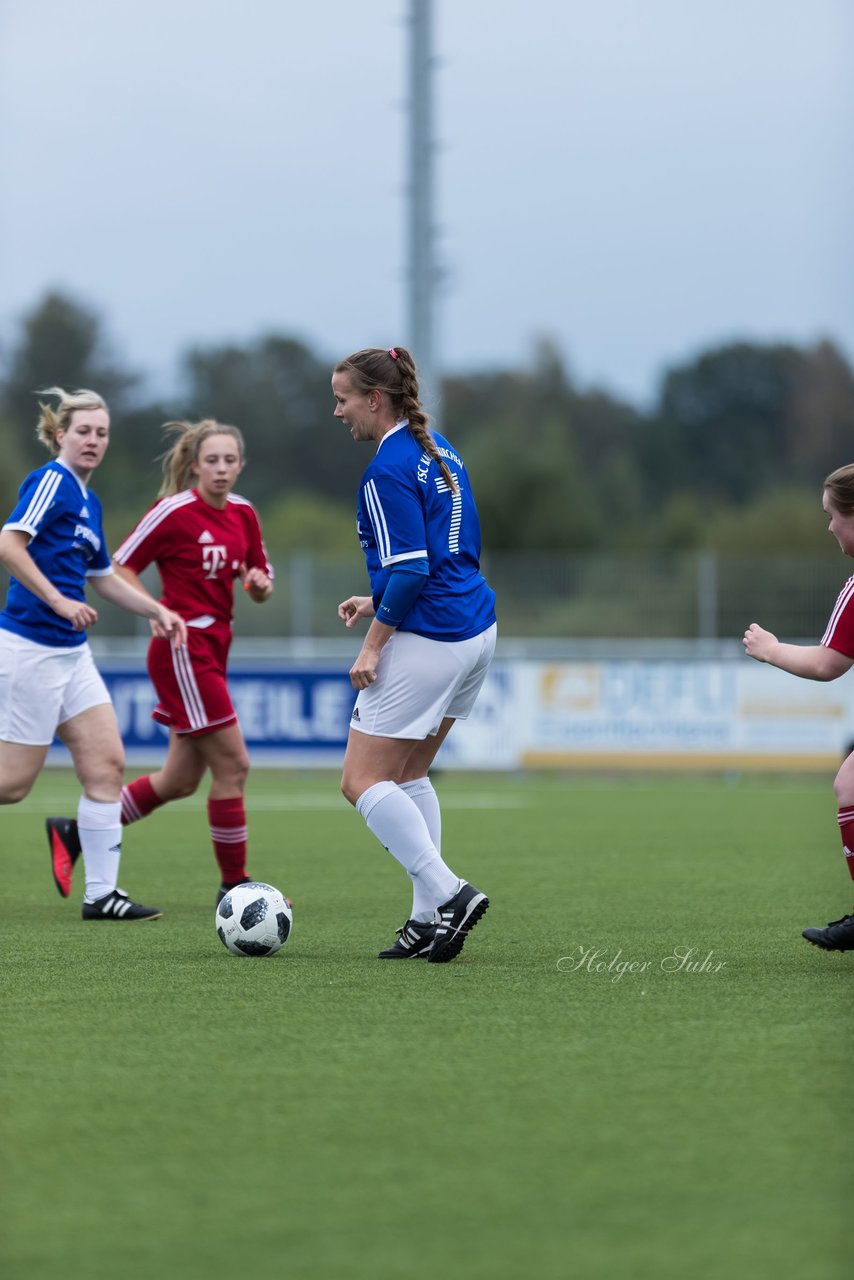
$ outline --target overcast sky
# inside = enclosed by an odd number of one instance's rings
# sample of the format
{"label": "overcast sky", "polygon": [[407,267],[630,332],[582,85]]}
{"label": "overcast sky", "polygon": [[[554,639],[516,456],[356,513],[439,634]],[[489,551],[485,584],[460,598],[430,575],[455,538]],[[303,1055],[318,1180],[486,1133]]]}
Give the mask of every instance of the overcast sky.
{"label": "overcast sky", "polygon": [[[829,335],[854,357],[854,2],[847,0],[434,0],[436,54],[437,220],[445,282],[437,312],[437,354],[446,370],[528,365],[538,336],[555,340],[579,385],[597,384],[641,404],[653,395],[662,368],[731,338],[807,342]],[[102,313],[121,359],[163,386],[173,383],[179,354],[191,344],[249,340],[270,329],[296,336],[332,361],[360,346],[405,341],[407,0],[19,0],[0,0],[0,339],[8,347],[21,317],[51,286],[67,290]]]}

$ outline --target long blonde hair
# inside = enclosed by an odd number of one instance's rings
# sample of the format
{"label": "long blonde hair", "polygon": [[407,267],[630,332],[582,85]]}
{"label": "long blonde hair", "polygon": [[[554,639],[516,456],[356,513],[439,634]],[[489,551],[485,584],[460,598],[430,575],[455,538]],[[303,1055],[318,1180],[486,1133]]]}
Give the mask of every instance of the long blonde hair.
{"label": "long blonde hair", "polygon": [[61,451],[55,436],[59,430],[67,431],[70,425],[72,416],[78,410],[93,410],[100,409],[109,414],[108,405],[99,394],[89,389],[79,389],[73,392],[69,392],[58,386],[38,390],[37,394],[41,396],[55,396],[59,402],[56,408],[39,401],[40,416],[36,428],[37,439],[55,456]]}
{"label": "long blonde hair", "polygon": [[159,497],[170,496],[194,486],[197,477],[193,471],[193,466],[197,461],[205,440],[214,435],[222,434],[231,436],[237,444],[241,465],[245,458],[245,445],[241,431],[235,426],[220,423],[213,419],[204,419],[197,423],[185,421],[172,421],[164,424],[163,430],[166,435],[173,435],[177,437],[174,444],[162,457],[163,480],[159,492]]}
{"label": "long blonde hair", "polygon": [[426,454],[438,464],[445,480],[452,492],[457,492],[457,487],[449,467],[439,453],[429,426],[428,415],[421,405],[419,387],[414,359],[406,348],[399,346],[387,349],[373,348],[363,349],[345,358],[335,366],[335,373],[345,372],[350,374],[355,390],[362,395],[374,389],[384,391],[388,396],[397,419],[408,419],[408,429]]}

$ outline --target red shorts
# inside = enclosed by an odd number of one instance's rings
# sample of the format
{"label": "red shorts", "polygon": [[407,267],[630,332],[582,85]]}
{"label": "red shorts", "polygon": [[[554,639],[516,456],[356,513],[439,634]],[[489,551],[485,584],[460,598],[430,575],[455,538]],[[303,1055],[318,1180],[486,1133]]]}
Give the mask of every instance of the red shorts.
{"label": "red shorts", "polygon": [[152,713],[153,718],[179,734],[199,736],[221,729],[238,720],[231,700],[226,680],[226,664],[231,637],[230,630],[225,633],[218,627],[204,630],[188,627],[188,643],[184,649],[173,649],[170,641],[154,638],[149,646],[147,668],[158,697],[158,704]]}

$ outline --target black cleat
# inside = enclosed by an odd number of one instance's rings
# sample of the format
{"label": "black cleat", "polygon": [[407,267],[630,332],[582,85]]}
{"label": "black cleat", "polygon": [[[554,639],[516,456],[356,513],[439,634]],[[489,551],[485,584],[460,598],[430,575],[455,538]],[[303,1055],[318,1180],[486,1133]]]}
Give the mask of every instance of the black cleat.
{"label": "black cleat", "polygon": [[134,902],[122,890],[116,889],[92,903],[84,901],[82,907],[82,919],[87,920],[116,920],[141,921],[159,918],[163,914],[159,909],[145,906]]}
{"label": "black cleat", "polygon": [[222,883],[217,893],[216,902],[217,909],[227,893],[240,884],[252,883],[251,877],[247,876],[236,882],[230,883]]}
{"label": "black cleat", "polygon": [[65,817],[52,817],[47,819],[45,824],[50,851],[52,872],[58,891],[63,898],[69,897],[71,891],[73,868],[81,852],[81,847],[76,819]]}
{"label": "black cleat", "polygon": [[436,936],[427,958],[430,963],[443,963],[451,960],[459,954],[463,947],[466,935],[484,915],[489,906],[489,897],[464,881],[456,895],[438,908],[439,921],[436,926]]}
{"label": "black cleat", "polygon": [[845,915],[839,920],[830,923],[825,928],[809,928],[802,931],[802,936],[812,944],[829,951],[845,951],[854,950],[854,914]]}
{"label": "black cleat", "polygon": [[378,958],[403,959],[427,956],[433,944],[437,927],[434,922],[417,922],[409,919],[397,932],[397,939],[392,946],[378,953]]}

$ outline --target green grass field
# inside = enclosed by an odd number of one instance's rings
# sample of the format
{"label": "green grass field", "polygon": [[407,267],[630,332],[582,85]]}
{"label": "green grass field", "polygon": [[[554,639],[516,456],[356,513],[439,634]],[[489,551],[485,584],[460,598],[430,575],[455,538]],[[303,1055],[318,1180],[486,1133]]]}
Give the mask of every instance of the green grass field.
{"label": "green grass field", "polygon": [[443,966],[375,959],[409,911],[407,878],[338,795],[335,775],[255,771],[250,782],[251,871],[293,897],[294,933],[278,957],[242,961],[227,954],[212,929],[216,876],[200,799],[175,804],[125,832],[121,883],[136,898],[162,906],[164,918],[142,925],[80,922],[81,882],[67,903],[54,892],[42,829],[47,812],[74,812],[76,787],[69,773],[48,770],[26,802],[1,813],[6,892],[3,925],[2,1273],[6,1280],[201,1280],[222,1274],[302,1280],[393,1280],[430,1273],[452,1280],[562,1280],[566,1277],[841,1280],[848,1272],[843,1240],[851,1189],[846,1159],[853,955],[824,954],[801,940],[800,929],[841,915],[851,903],[829,782],[440,776],[447,862],[490,894],[493,906],[458,960]]}

